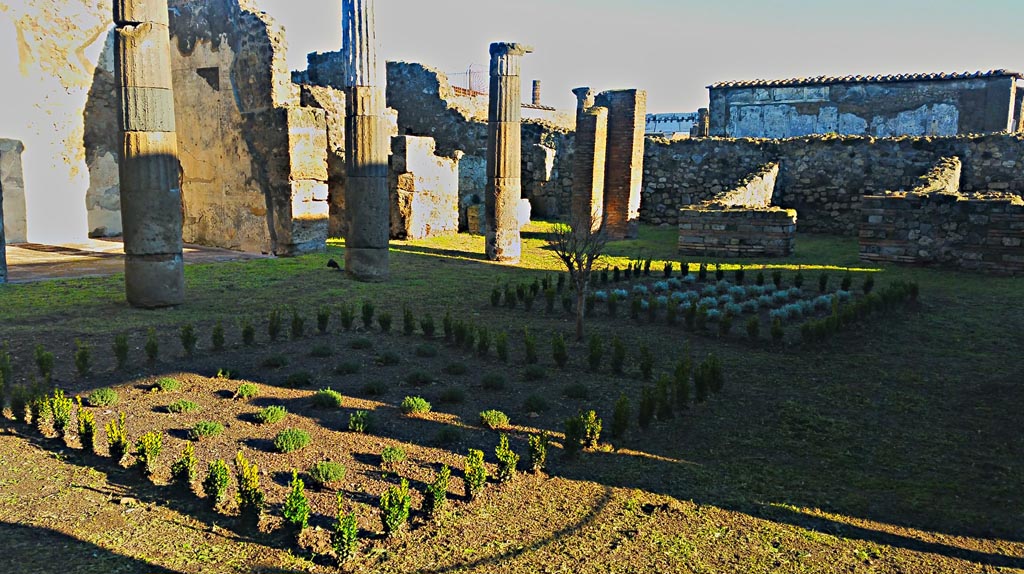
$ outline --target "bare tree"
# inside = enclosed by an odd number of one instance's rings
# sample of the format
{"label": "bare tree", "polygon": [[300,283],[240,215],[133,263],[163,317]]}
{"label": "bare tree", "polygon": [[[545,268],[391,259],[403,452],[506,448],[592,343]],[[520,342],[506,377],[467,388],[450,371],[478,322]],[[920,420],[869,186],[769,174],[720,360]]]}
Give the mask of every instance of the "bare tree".
{"label": "bare tree", "polygon": [[572,225],[557,223],[554,227],[548,239],[548,244],[566,268],[576,292],[576,339],[581,342],[584,338],[584,330],[585,305],[594,264],[601,256],[607,243],[607,236],[601,229],[596,230],[590,225]]}

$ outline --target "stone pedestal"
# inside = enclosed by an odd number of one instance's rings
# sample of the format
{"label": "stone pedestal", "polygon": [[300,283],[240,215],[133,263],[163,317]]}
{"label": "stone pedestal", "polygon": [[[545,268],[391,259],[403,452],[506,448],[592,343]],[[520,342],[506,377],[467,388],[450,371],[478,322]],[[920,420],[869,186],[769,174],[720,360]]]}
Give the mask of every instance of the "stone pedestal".
{"label": "stone pedestal", "polygon": [[360,281],[385,281],[389,274],[389,195],[387,181],[389,143],[388,122],[385,113],[385,75],[377,57],[373,0],[342,0],[343,53],[346,61],[346,165],[348,174],[345,205],[347,222],[346,255],[346,270],[349,276]]}
{"label": "stone pedestal", "polygon": [[620,90],[600,93],[596,98],[595,105],[608,108],[608,129],[604,205],[604,228],[610,240],[618,240],[637,237],[639,228],[639,213],[643,174],[646,116],[646,92],[641,90]]}
{"label": "stone pedestal", "polygon": [[114,0],[115,44],[115,68],[121,112],[122,147],[119,168],[124,246],[126,255],[125,268],[126,295],[129,303],[135,307],[154,308],[178,305],[184,302],[184,280],[182,252],[182,205],[171,71],[167,0]]}
{"label": "stone pedestal", "polygon": [[521,255],[521,242],[518,212],[522,189],[521,176],[521,99],[520,57],[532,52],[532,48],[520,44],[508,43],[495,43],[490,45],[490,82],[489,125],[487,159],[487,187],[485,198],[487,227],[486,240],[486,254],[490,260],[507,263],[518,263]]}
{"label": "stone pedestal", "polygon": [[594,107],[594,92],[589,88],[578,88],[573,90],[578,102],[576,120],[577,124],[574,156],[571,223],[575,229],[589,229],[594,232],[600,231],[603,225],[606,155],[608,132],[608,108]]}

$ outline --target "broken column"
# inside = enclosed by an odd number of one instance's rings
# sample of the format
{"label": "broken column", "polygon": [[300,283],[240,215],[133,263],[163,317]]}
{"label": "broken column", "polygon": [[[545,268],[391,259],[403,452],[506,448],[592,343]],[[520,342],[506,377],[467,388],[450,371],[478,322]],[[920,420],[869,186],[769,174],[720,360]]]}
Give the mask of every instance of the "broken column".
{"label": "broken column", "polygon": [[119,166],[122,222],[125,254],[125,283],[128,302],[135,307],[154,308],[178,305],[184,302],[184,280],[182,252],[182,209],[171,68],[167,0],[115,0],[113,4],[115,27],[115,71],[121,111],[120,124],[123,142]]}
{"label": "broken column", "polygon": [[571,208],[571,222],[574,228],[599,232],[603,224],[603,213],[608,127],[608,108],[594,107],[594,92],[589,88],[583,87],[572,90],[577,97],[576,127]]}
{"label": "broken column", "polygon": [[486,238],[486,253],[489,260],[515,264],[520,260],[521,244],[518,210],[521,197],[521,98],[520,57],[533,51],[531,47],[513,43],[493,43],[490,47],[490,82],[489,125],[487,159],[487,187],[485,195],[487,229]]}
{"label": "broken column", "polygon": [[646,92],[642,90],[619,90],[599,93],[595,101],[596,105],[608,108],[608,127],[604,205],[604,228],[610,240],[618,240],[637,237],[639,229],[639,211],[642,187],[646,118]]}
{"label": "broken column", "polygon": [[389,194],[387,182],[389,136],[385,110],[384,71],[377,59],[374,7],[374,0],[342,0],[343,51],[346,63],[345,85],[347,114],[346,121],[347,180],[345,208],[348,225],[346,241],[346,270],[349,276],[360,281],[385,281],[389,276]]}
{"label": "broken column", "polygon": [[690,133],[691,137],[709,137],[710,125],[709,110],[706,108],[700,108],[697,113],[697,118],[695,124],[691,129]]}

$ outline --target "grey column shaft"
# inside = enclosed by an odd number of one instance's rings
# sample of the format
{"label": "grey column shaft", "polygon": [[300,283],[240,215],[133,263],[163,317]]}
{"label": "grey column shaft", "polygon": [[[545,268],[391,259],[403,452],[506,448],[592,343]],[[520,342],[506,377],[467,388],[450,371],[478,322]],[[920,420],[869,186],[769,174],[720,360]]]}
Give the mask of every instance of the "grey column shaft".
{"label": "grey column shaft", "polygon": [[182,233],[182,208],[177,140],[175,131],[167,0],[114,0],[113,15],[116,28],[115,43],[116,72],[121,111],[120,120],[123,142],[119,165],[122,221],[125,253],[125,282],[127,301],[135,307],[154,308],[178,305],[184,302],[184,277]]}
{"label": "grey column shaft", "polygon": [[485,195],[486,225],[486,254],[490,260],[517,264],[521,256],[521,242],[517,209],[521,198],[521,94],[520,57],[533,51],[530,47],[512,43],[495,43],[490,45],[490,79],[489,124],[487,162],[487,187]]}
{"label": "grey column shaft", "polygon": [[346,239],[346,270],[350,277],[362,281],[383,281],[389,277],[390,202],[387,180],[387,164],[390,145],[385,115],[385,76],[378,61],[375,31],[374,0],[342,0],[343,53],[346,63],[346,165],[348,176],[345,193],[348,228]]}
{"label": "grey column shaft", "polygon": [[3,197],[3,190],[0,186],[0,284],[6,283],[8,274],[6,258],[6,242],[4,228]]}

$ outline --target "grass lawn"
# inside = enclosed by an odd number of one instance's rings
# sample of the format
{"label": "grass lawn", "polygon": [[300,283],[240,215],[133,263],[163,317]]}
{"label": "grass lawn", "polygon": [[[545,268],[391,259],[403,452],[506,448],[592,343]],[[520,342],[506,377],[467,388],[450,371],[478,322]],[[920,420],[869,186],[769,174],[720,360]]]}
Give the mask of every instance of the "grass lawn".
{"label": "grass lawn", "polygon": [[[759,342],[689,333],[683,326],[632,320],[625,304],[617,317],[593,316],[586,328],[607,346],[617,336],[628,351],[625,375],[587,369],[587,342],[572,342],[573,317],[545,311],[542,295],[531,311],[490,306],[491,289],[554,276],[559,264],[544,243],[545,223],[524,232],[523,263],[514,268],[485,262],[482,236],[392,243],[392,280],[383,284],[358,284],[326,266],[329,259],[344,261],[344,244],[332,242],[326,254],[187,267],[188,303],[177,310],[143,311],[126,307],[121,276],[0,286],[0,335],[13,359],[15,387],[40,379],[33,355],[38,344],[55,355],[54,383],[71,395],[110,385],[122,396],[118,406],[92,409],[99,425],[97,456],[83,452],[76,436],[59,439],[12,420],[5,410],[0,437],[0,533],[6,539],[3,572],[333,572],[326,538],[336,516],[337,494],[358,519],[361,549],[349,568],[369,572],[1024,572],[1024,279],[987,277],[942,270],[869,265],[858,261],[856,239],[801,235],[791,259],[722,261],[728,277],[742,263],[749,284],[757,273],[781,270],[788,285],[799,270],[815,292],[819,274],[828,272],[834,285],[849,269],[856,287],[870,274],[881,288],[896,280],[920,284],[919,302],[866,320],[818,345],[800,345],[798,323],[788,327],[785,345],[773,344],[764,326]],[[232,460],[239,449],[258,464],[269,505],[259,533],[240,525],[233,502],[215,512],[199,497],[168,486],[170,464],[188,439],[186,430],[203,419],[225,423],[224,434],[195,444],[201,476],[212,459]],[[671,373],[688,348],[698,362],[713,352],[724,364],[724,390],[642,430],[635,417],[645,386],[635,361],[644,346],[654,355],[654,378]],[[469,448],[482,449],[493,475],[499,432],[506,432],[525,463],[529,435],[552,432],[547,472],[489,486],[473,501],[463,495],[463,458]],[[314,515],[300,551],[281,529],[281,509],[293,468],[301,471],[326,458],[346,464],[347,476],[336,489],[308,490]],[[165,433],[165,453],[152,480],[115,465],[106,455],[103,424],[125,411],[132,440],[153,429]],[[600,266],[624,266],[636,258],[679,264],[675,230],[644,227],[639,240],[613,243]],[[413,489],[412,526],[400,537],[384,538],[377,506],[380,495],[400,477],[409,479]],[[562,456],[563,420],[591,408],[605,421],[601,447],[572,458]],[[421,514],[423,490],[443,463],[452,467],[449,509],[436,521]],[[443,341],[444,316],[489,335],[487,353]],[[312,445],[295,453],[277,454],[270,442],[286,425],[310,432]],[[614,404],[624,394],[633,406],[629,430],[621,439],[609,436]],[[288,407],[288,419],[273,428],[255,422],[256,411],[273,403]],[[427,415],[406,418],[397,408],[405,396],[422,396],[434,406]],[[343,394],[343,406],[335,411],[314,406],[312,394],[327,386]],[[227,369],[262,391],[249,402],[231,398],[240,381],[215,376]],[[129,335],[129,366],[117,371],[110,346],[119,333]],[[489,408],[508,413],[511,427],[493,431],[481,425],[478,414]],[[79,377],[73,359],[76,339],[91,347],[92,373]],[[374,423],[368,434],[346,432],[348,417],[359,409],[371,413]],[[189,323],[199,336],[199,351],[186,358],[179,341],[180,328]],[[539,366],[528,374],[523,341],[525,327],[538,341]],[[568,340],[569,366],[558,369],[550,351],[554,333]],[[390,470],[379,468],[385,446],[402,448],[409,457]],[[165,406],[178,398],[196,402],[198,413],[171,415]],[[280,308],[283,332],[275,343],[268,340],[268,314]],[[151,327],[159,344],[159,359],[149,364],[143,350]],[[150,390],[165,375],[183,382],[171,395]],[[227,349],[213,352],[210,335],[218,322],[224,327]],[[331,313],[328,334],[316,333],[316,312],[325,306]],[[356,316],[352,332],[342,329],[338,316],[350,304]],[[438,333],[428,342],[418,325],[429,313]],[[510,350],[507,364],[497,358],[496,343],[504,333]],[[402,334],[405,308],[416,317],[415,335]],[[359,319],[365,300],[376,309],[369,329]],[[241,345],[245,322],[256,330],[256,346]],[[302,337],[289,336],[295,314],[305,320]],[[380,314],[392,316],[391,333],[380,330]]]}

